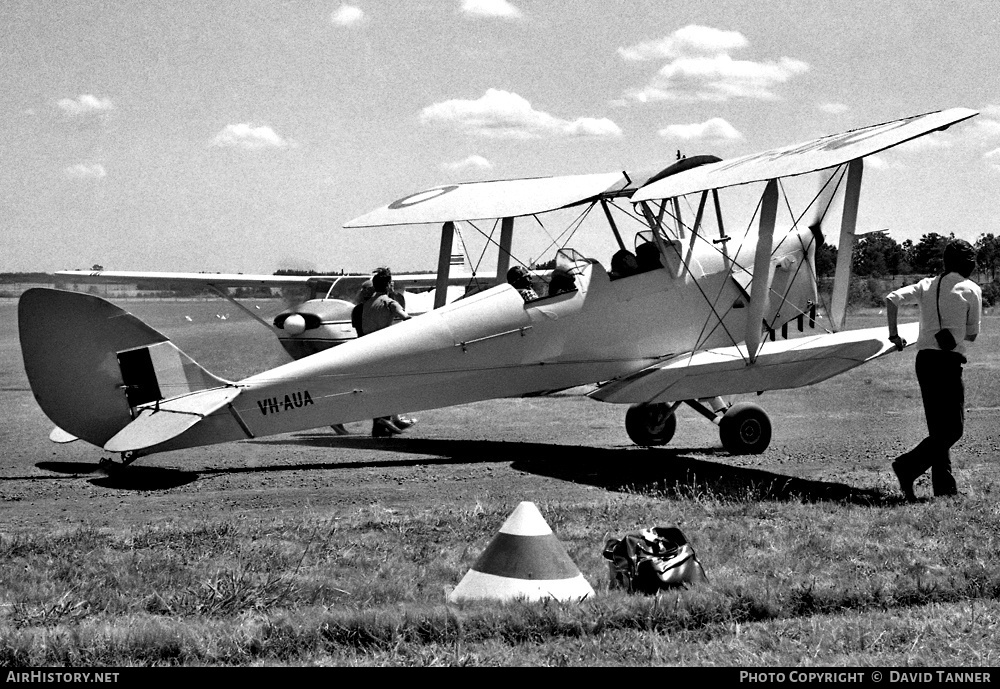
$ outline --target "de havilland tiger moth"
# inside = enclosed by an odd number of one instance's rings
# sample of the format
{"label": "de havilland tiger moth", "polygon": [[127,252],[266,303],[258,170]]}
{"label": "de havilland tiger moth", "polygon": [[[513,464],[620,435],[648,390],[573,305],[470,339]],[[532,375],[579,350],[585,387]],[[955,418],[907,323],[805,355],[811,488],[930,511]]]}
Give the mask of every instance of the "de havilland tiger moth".
{"label": "de havilland tiger moth", "polygon": [[[618,172],[445,185],[409,195],[345,224],[353,228],[435,224],[443,227],[433,309],[394,326],[299,357],[288,364],[236,381],[223,380],[203,368],[157,331],[109,301],[88,294],[49,289],[29,289],[19,300],[19,330],[25,368],[37,403],[56,426],[52,439],[79,438],[128,462],[154,453],[247,439],[489,399],[529,395],[586,386],[593,400],[630,405],[624,421],[629,437],[641,446],[669,443],[676,426],[675,409],[684,402],[717,424],[724,449],[734,454],[763,453],[771,439],[771,423],[758,404],[728,402],[728,396],[807,386],[835,376],[894,350],[883,328],[844,330],[852,244],[857,221],[864,157],[971,118],[978,113],[958,107],[891,121],[731,160],[705,156],[686,158],[651,176]],[[550,288],[530,300],[506,282],[448,301],[450,249],[457,228],[493,221],[500,231],[497,277],[501,279],[516,259],[509,253],[516,219],[529,219],[525,232],[550,212],[572,210],[580,220],[596,207],[617,247],[608,268],[563,244],[556,250],[555,269],[534,274]],[[814,256],[835,197],[842,198],[837,262],[825,333],[805,334],[804,325],[815,327],[819,301]],[[750,185],[763,187],[742,237],[723,221],[720,191]],[[812,175],[821,181],[805,208],[793,209],[783,179]],[[916,341],[913,322],[900,328],[904,340]],[[777,232],[779,208],[790,227]],[[800,332],[786,339],[789,324]]]}

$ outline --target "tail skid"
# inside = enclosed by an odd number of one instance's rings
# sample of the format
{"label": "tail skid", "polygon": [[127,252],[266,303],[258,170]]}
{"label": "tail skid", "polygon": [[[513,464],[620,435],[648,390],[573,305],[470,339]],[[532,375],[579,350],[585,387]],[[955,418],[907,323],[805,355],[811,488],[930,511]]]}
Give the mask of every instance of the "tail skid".
{"label": "tail skid", "polygon": [[122,309],[94,295],[40,288],[26,291],[19,300],[18,315],[20,340],[25,369],[34,395],[41,408],[62,432],[59,437],[74,436],[109,451],[128,452],[148,448],[177,436],[237,397],[240,388],[210,373],[176,347],[165,336]]}

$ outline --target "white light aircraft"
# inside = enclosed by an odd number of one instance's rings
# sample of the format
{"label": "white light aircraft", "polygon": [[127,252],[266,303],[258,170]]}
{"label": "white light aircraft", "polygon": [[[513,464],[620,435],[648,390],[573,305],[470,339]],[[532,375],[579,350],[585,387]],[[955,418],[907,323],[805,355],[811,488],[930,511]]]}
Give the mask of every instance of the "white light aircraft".
{"label": "white light aircraft", "polygon": [[[27,290],[19,302],[19,328],[25,367],[37,402],[57,427],[52,438],[68,434],[121,456],[124,463],[152,453],[251,438],[495,398],[529,395],[593,384],[592,399],[631,405],[624,420],[629,436],[639,445],[667,444],[676,429],[675,409],[685,402],[717,424],[724,449],[735,454],[764,452],[771,438],[771,423],[761,406],[724,400],[732,395],[809,386],[892,351],[885,329],[844,330],[847,292],[864,157],[968,119],[977,112],[955,108],[883,123],[731,160],[702,156],[684,159],[648,178],[623,172],[447,185],[412,194],[346,224],[347,228],[441,223],[442,266],[456,226],[493,219],[501,228],[497,275],[505,275],[515,218],[531,218],[532,227],[545,214],[564,208],[579,212],[578,219],[599,206],[618,248],[607,268],[562,244],[544,296],[527,301],[507,283],[448,303],[439,288],[434,309],[421,316],[236,382],[220,379],[198,365],[163,336],[117,306],[92,295],[47,289]],[[838,257],[826,333],[804,334],[805,322],[814,327],[819,299],[814,260],[823,222],[839,188],[843,191]],[[742,237],[724,224],[720,191],[751,184],[763,187]],[[819,172],[820,190],[803,209],[793,209],[784,181]],[[787,231],[775,232],[779,210],[791,223]],[[915,342],[915,322],[901,327],[902,337]],[[438,270],[438,288],[447,285],[447,270]],[[790,323],[800,332],[786,338]]]}
{"label": "white light aircraft", "polygon": [[[55,273],[61,281],[72,285],[87,284],[145,284],[159,286],[190,286],[207,288],[231,302],[243,312],[274,333],[287,353],[297,359],[310,355],[356,338],[357,334],[351,322],[351,314],[366,281],[370,281],[371,275],[359,274],[316,276],[162,272],[152,271],[90,271],[68,270]],[[446,253],[446,245],[442,245],[439,273],[445,276],[440,282],[435,274],[400,274],[394,276],[394,286],[400,293],[409,315],[419,315],[433,308],[439,293],[444,295],[444,302],[448,303],[466,294],[493,286],[496,274],[476,271],[460,234],[456,232],[449,240],[451,253]],[[274,288],[305,287],[309,294],[308,299],[282,311],[269,322],[229,294],[229,288]]]}

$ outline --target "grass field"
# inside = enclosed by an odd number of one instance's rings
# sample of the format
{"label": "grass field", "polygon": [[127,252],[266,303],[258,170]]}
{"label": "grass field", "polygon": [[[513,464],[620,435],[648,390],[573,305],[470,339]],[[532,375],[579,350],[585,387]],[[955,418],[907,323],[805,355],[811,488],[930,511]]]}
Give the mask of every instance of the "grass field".
{"label": "grass field", "polygon": [[[493,401],[423,413],[413,432],[387,442],[315,432],[145,458],[125,472],[108,476],[97,471],[97,448],[48,444],[49,425],[27,392],[16,339],[14,304],[0,304],[0,398],[8,421],[0,430],[4,451],[0,479],[0,665],[128,666],[133,665],[414,665],[991,666],[1000,661],[1000,525],[997,421],[1000,404],[1000,359],[996,319],[989,317],[967,367],[967,434],[954,453],[962,497],[905,503],[897,497],[887,460],[921,439],[923,423],[911,352],[884,359],[811,388],[765,394],[760,400],[776,424],[772,446],[760,457],[731,457],[722,450],[713,426],[682,410],[677,436],[666,449],[632,447],[621,425],[624,409],[574,397]],[[533,500],[597,594],[583,603],[447,604],[444,597],[475,561],[519,501]],[[235,378],[286,360],[271,336],[235,313],[223,324],[219,302],[127,304],[211,370]],[[653,525],[678,525],[693,543],[711,581],[684,591],[646,598],[609,590],[607,564],[600,554],[606,538]],[[880,324],[877,311],[853,315],[856,328]]]}

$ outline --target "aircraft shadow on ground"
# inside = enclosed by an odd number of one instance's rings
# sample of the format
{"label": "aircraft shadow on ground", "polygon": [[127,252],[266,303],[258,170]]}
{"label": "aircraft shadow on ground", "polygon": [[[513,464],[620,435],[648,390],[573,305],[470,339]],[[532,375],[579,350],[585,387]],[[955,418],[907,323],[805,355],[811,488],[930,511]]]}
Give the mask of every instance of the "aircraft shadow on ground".
{"label": "aircraft shadow on ground", "polygon": [[35,465],[40,470],[66,475],[70,478],[92,474],[96,476],[88,481],[98,487],[122,490],[139,490],[144,491],[167,490],[185,485],[198,480],[199,473],[175,469],[137,464],[127,466],[117,465],[103,465],[99,463],[63,462],[40,462]]}
{"label": "aircraft shadow on ground", "polygon": [[[702,496],[722,499],[832,501],[869,505],[893,504],[900,501],[878,490],[861,489],[841,483],[804,479],[763,470],[731,466],[723,462],[730,454],[719,448],[601,448],[518,442],[426,439],[397,437],[384,440],[316,434],[299,434],[290,439],[261,441],[254,443],[306,446],[331,449],[341,447],[369,448],[405,454],[432,455],[418,460],[384,460],[323,465],[331,469],[500,462],[511,462],[512,469],[575,483],[589,485],[611,491],[668,496]],[[691,455],[720,456],[722,463]]]}
{"label": "aircraft shadow on ground", "polygon": [[[338,436],[311,432],[282,439],[249,441],[256,446],[288,445],[333,450],[338,448],[371,449],[390,453],[422,456],[416,459],[394,458],[345,462],[316,462],[247,467],[230,467],[190,471],[142,464],[142,459],[129,466],[71,462],[38,462],[36,468],[74,478],[93,473],[90,484],[109,489],[155,491],[176,488],[209,476],[311,470],[338,472],[351,469],[382,468],[506,462],[515,470],[611,491],[669,497],[700,497],[736,500],[776,500],[833,501],[869,505],[895,504],[898,500],[877,490],[860,489],[841,483],[809,480],[763,470],[726,465],[727,452],[717,448],[601,448],[538,443],[448,439],[404,438],[377,439],[361,436]],[[721,461],[706,459],[718,455]]]}

